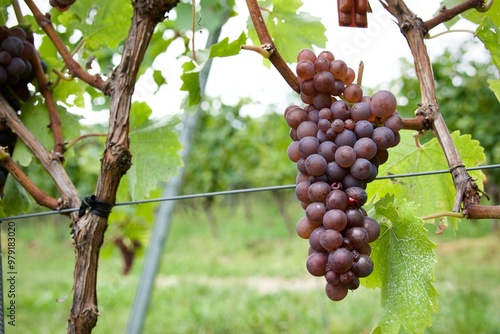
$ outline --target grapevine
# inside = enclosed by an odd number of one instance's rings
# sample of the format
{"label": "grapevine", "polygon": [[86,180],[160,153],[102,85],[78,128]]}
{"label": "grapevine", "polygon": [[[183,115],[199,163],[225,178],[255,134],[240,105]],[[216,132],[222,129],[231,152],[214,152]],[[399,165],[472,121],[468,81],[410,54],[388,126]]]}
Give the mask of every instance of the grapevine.
{"label": "grapevine", "polygon": [[287,151],[290,160],[296,163],[298,174],[296,180],[296,196],[306,213],[297,223],[296,230],[300,238],[309,239],[310,248],[305,267],[312,276],[324,276],[326,280],[325,290],[328,297],[336,302],[345,298],[349,290],[356,290],[360,284],[359,278],[369,276],[375,267],[371,259],[371,243],[378,239],[380,231],[379,222],[368,216],[363,206],[367,201],[366,185],[377,177],[379,166],[387,161],[389,148],[397,145],[400,140],[399,132],[403,126],[403,121],[396,110],[397,102],[395,96],[387,90],[381,90],[370,96],[365,96],[360,85],[354,83],[355,73],[344,61],[337,59],[330,51],[324,51],[316,55],[311,49],[305,49],[298,53],[296,71],[300,84],[300,98],[307,105],[303,108],[296,105],[287,106],[284,115],[287,123],[291,129],[290,136],[293,141]]}

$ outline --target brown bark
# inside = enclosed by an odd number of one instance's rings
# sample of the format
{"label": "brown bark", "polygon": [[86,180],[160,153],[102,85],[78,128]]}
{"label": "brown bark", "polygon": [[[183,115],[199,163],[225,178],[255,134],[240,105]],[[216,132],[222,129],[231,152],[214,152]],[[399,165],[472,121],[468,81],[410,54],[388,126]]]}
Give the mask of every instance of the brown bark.
{"label": "brown bark", "polygon": [[[125,43],[121,62],[115,70],[110,80],[106,91],[110,96],[110,119],[107,140],[95,194],[99,201],[115,205],[116,194],[121,178],[127,171],[131,165],[131,155],[129,151],[129,115],[131,104],[131,100],[139,68],[157,23],[162,21],[166,13],[176,5],[178,0],[167,1],[153,0],[138,0],[133,3],[134,9],[131,28]],[[102,244],[107,226],[107,218],[98,216],[89,211],[78,221],[74,225],[74,234],[76,257],[74,276],[74,298],[69,318],[68,333],[82,334],[91,332],[97,322],[98,310],[96,287],[99,251]]]}
{"label": "brown bark", "polygon": [[424,37],[428,30],[422,20],[409,10],[403,0],[387,0],[386,8],[397,20],[402,33],[406,38],[413,56],[416,73],[420,84],[420,88],[422,96],[422,102],[421,107],[418,111],[418,115],[421,115],[432,124],[432,129],[442,148],[448,163],[455,187],[456,191],[455,201],[453,211],[460,212],[462,202],[464,201],[464,208],[470,202],[477,203],[479,200],[479,194],[475,185],[472,179],[467,172],[455,146],[441,114],[435,92],[434,77],[431,64],[424,41]]}

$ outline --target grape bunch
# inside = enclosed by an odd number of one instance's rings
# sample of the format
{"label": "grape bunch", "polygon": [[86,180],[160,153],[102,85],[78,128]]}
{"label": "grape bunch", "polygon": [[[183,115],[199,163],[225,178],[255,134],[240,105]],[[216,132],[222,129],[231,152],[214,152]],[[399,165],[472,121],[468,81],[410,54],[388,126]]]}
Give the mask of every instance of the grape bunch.
{"label": "grape bunch", "polygon": [[50,0],[49,2],[51,6],[55,8],[60,11],[65,11],[69,9],[72,4],[76,2],[76,0]]}
{"label": "grape bunch", "polygon": [[311,50],[305,49],[298,54],[296,70],[300,83],[300,96],[306,107],[294,105],[287,107],[284,114],[293,141],[289,146],[287,152],[291,161],[295,162],[299,172],[296,179],[296,195],[306,213],[297,223],[296,228],[298,236],[309,240],[310,245],[306,268],[314,276],[324,276],[326,280],[326,293],[329,298],[336,301],[342,300],[349,291],[359,288],[359,278],[368,276],[373,270],[374,266],[370,257],[371,251],[370,243],[378,238],[380,231],[379,223],[369,216],[362,207],[367,201],[366,185],[376,178],[379,166],[388,160],[388,148],[396,146],[400,140],[399,131],[403,126],[403,121],[396,111],[396,97],[391,93],[382,89],[371,96],[364,96],[362,88],[354,82],[355,72],[341,60],[337,60],[331,52],[325,50],[317,55]]}
{"label": "grape bunch", "polygon": [[34,79],[34,73],[32,67],[31,61],[35,56],[36,51],[33,42],[33,36],[20,27],[15,27],[9,28],[5,26],[0,26],[0,89],[3,94],[11,103],[15,109],[19,109],[11,95],[13,91],[21,100],[26,100],[31,96],[27,85]]}

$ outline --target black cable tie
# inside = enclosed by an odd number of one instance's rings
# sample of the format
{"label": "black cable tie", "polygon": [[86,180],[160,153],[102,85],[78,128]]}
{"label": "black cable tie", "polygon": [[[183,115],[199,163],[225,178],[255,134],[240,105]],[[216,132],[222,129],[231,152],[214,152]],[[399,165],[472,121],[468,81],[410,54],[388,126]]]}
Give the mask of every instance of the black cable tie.
{"label": "black cable tie", "polygon": [[113,206],[111,204],[99,201],[95,195],[90,195],[83,198],[81,205],[79,209],[79,217],[82,217],[85,213],[87,209],[90,209],[90,212],[96,215],[104,218],[108,218]]}

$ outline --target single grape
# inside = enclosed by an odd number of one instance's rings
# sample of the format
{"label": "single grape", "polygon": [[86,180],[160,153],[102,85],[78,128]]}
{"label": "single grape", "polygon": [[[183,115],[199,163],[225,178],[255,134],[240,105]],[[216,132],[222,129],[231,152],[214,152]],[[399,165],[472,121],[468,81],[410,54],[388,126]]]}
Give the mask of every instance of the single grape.
{"label": "single grape", "polygon": [[326,212],[323,217],[323,222],[322,220],[323,225],[326,229],[330,229],[341,232],[347,225],[347,223],[348,219],[346,214],[343,210],[335,209],[331,209]]}
{"label": "single grape", "polygon": [[370,100],[370,106],[372,113],[376,116],[381,118],[385,118],[389,116],[395,112],[397,104],[396,97],[390,92],[386,90],[380,90],[373,94]]}
{"label": "single grape", "polygon": [[298,150],[299,141],[294,141],[292,142],[291,142],[287,149],[287,154],[290,160],[294,162],[297,162],[300,158],[301,156]]}
{"label": "single grape", "polygon": [[340,274],[339,274],[332,270],[327,270],[325,277],[326,281],[332,285],[336,285],[340,283]]}
{"label": "single grape", "polygon": [[305,159],[303,158],[301,158],[297,161],[296,166],[298,171],[302,173],[307,173],[307,171],[305,167]]}
{"label": "single grape", "polygon": [[355,151],[358,158],[362,158],[370,160],[370,159],[374,158],[377,152],[377,147],[376,143],[370,138],[364,137],[356,141],[356,142],[353,146],[354,151]]}
{"label": "single grape", "polygon": [[346,193],[349,199],[349,204],[356,207],[362,207],[366,202],[368,198],[366,191],[361,187],[353,186],[345,189],[345,193]]}
{"label": "single grape", "polygon": [[357,227],[363,227],[364,219],[364,217],[362,213],[359,209],[353,208],[349,208],[344,211],[344,212],[346,216],[346,221],[347,219],[346,225],[348,228]]}
{"label": "single grape", "polygon": [[327,166],[327,162],[325,158],[319,154],[313,154],[309,156],[308,156],[305,161],[305,168],[307,172],[311,175],[316,175],[316,176],[320,175],[325,174]]}
{"label": "single grape", "polygon": [[309,179],[309,175],[307,174],[298,172],[300,173],[297,174],[296,181],[296,185],[297,185],[302,182],[304,181],[308,181]]}
{"label": "single grape", "polygon": [[298,53],[297,60],[299,62],[303,60],[307,60],[313,62],[316,60],[316,56],[313,50],[309,49],[303,49]]}
{"label": "single grape", "polygon": [[36,51],[33,45],[30,43],[26,41],[24,41],[23,44],[24,47],[21,56],[23,59],[28,60],[32,59],[34,56]]}
{"label": "single grape", "polygon": [[328,262],[328,257],[327,253],[323,252],[312,252],[314,253],[310,254],[306,262],[306,268],[311,275],[319,277],[324,276],[326,273],[326,266]]}
{"label": "single grape", "polygon": [[293,108],[286,113],[285,118],[287,123],[290,128],[297,129],[297,128],[300,124],[308,119],[308,115],[302,108],[298,107],[294,108]]}
{"label": "single grape", "polygon": [[368,242],[370,243],[376,240],[378,237],[380,233],[380,226],[378,222],[374,219],[369,217],[364,217],[363,222],[363,227],[367,232],[369,237]]}
{"label": "single grape", "polygon": [[330,67],[330,61],[328,61],[328,59],[320,57],[318,57],[314,62],[315,70],[318,72],[328,71]]}
{"label": "single grape", "polygon": [[332,115],[333,119],[339,119],[344,121],[349,118],[350,118],[350,108],[348,103],[342,100],[338,100],[331,104],[330,108],[332,112]]}
{"label": "single grape", "polygon": [[326,229],[322,226],[319,226],[313,230],[309,238],[309,243],[312,249],[313,249],[318,252],[325,252],[326,250],[321,246],[320,241],[320,237],[324,230]]}
{"label": "single grape", "polygon": [[349,67],[348,66],[346,74],[343,81],[345,85],[349,85],[350,84],[354,81],[355,77],[355,73],[353,69]]}
{"label": "single grape", "polygon": [[328,108],[321,108],[323,109],[319,110],[319,118],[321,119],[332,120],[332,113],[330,109]]}
{"label": "single grape", "polygon": [[305,80],[312,79],[314,78],[315,74],[315,72],[314,63],[308,60],[302,60],[297,64],[296,69],[297,76],[301,79]]}
{"label": "single grape", "polygon": [[350,290],[355,290],[360,287],[360,282],[359,278],[355,276],[353,281],[351,283],[344,285]]}
{"label": "single grape", "polygon": [[328,250],[329,251],[333,251],[340,247],[341,246],[343,242],[343,238],[340,232],[331,229],[327,229],[321,234],[320,239],[320,243],[324,249]]}
{"label": "single grape", "polygon": [[319,181],[311,184],[308,190],[308,196],[311,201],[316,202],[324,202],[331,189],[330,185],[327,183],[323,181]]}
{"label": "single grape", "polygon": [[352,270],[358,278],[359,277],[366,277],[370,275],[373,272],[374,266],[373,262],[369,256],[364,254],[361,254],[358,260],[358,261],[353,263]]}
{"label": "single grape", "polygon": [[355,123],[354,131],[357,137],[358,138],[362,138],[367,137],[371,138],[374,128],[371,122],[370,122],[366,120],[360,120]]}
{"label": "single grape", "polygon": [[19,57],[13,57],[10,62],[7,66],[6,68],[9,73],[14,76],[19,76],[24,73],[26,69],[26,65],[23,59]]}
{"label": "single grape", "polygon": [[341,80],[335,79],[334,83],[331,88],[329,92],[331,95],[336,96],[341,96],[344,91],[345,87],[344,82]]}
{"label": "single grape", "polygon": [[9,36],[2,41],[1,46],[3,50],[9,52],[13,58],[21,55],[22,54],[24,49],[24,45],[22,40],[15,36]]}
{"label": "single grape", "polygon": [[331,62],[335,60],[335,57],[333,53],[329,51],[325,50],[325,51],[320,52],[317,57],[320,58],[324,58]]}
{"label": "single grape", "polygon": [[340,119],[335,119],[331,124],[331,128],[332,128],[334,132],[339,133],[343,131],[344,129],[344,121],[343,121]]}
{"label": "single grape", "polygon": [[371,175],[372,171],[372,165],[370,161],[364,158],[357,158],[350,168],[350,171],[351,175],[358,179],[363,180],[367,178]]}
{"label": "single grape", "polygon": [[371,112],[370,108],[368,104],[363,102],[358,102],[354,104],[353,104],[350,109],[351,118],[355,121],[366,120],[368,120],[371,114]]}
{"label": "single grape", "polygon": [[[314,78],[314,86],[318,92],[327,93],[330,91],[335,82],[335,80],[333,76],[330,72],[324,71],[320,71],[322,72],[317,73]],[[318,58],[317,62],[321,59],[322,59],[328,62],[326,59],[322,58]]]}
{"label": "single grape", "polygon": [[306,158],[312,154],[318,153],[317,152],[320,144],[318,139],[314,136],[307,136],[302,138],[298,141],[297,150],[301,157]]}
{"label": "single grape", "polygon": [[9,52],[5,51],[0,51],[0,64],[2,65],[6,65],[10,63],[12,58],[11,54]]}
{"label": "single grape", "polygon": [[314,122],[316,124],[318,123],[320,119],[319,114],[319,110],[315,109],[314,109],[308,112],[308,120]]}
{"label": "single grape", "polygon": [[300,123],[297,128],[297,135],[299,139],[310,136],[316,136],[318,129],[318,127],[316,123],[312,121],[305,121],[301,123]]}
{"label": "single grape", "polygon": [[349,171],[344,177],[342,181],[342,186],[343,184],[344,189],[348,189],[354,187],[359,187],[363,189],[367,188],[366,187],[366,183],[362,180],[360,180],[351,175]]}
{"label": "single grape", "polygon": [[329,254],[328,259],[328,264],[332,270],[338,273],[343,273],[348,271],[352,267],[353,261],[353,257],[352,252],[345,248],[339,248]]}
{"label": "single grape", "polygon": [[[337,145],[334,143],[330,141],[323,141],[319,146],[317,150],[317,153],[323,156],[328,163],[334,162],[335,158],[335,153],[337,149]],[[328,173],[328,165],[327,168],[327,172],[325,173]]]}
{"label": "single grape", "polygon": [[315,228],[319,226],[318,225],[311,222],[305,217],[303,217],[297,222],[296,227],[296,232],[298,236],[304,239],[309,239],[310,235]]}
{"label": "single grape", "polygon": [[341,167],[337,162],[333,161],[329,163],[328,162],[327,168],[325,173],[327,177],[327,179],[330,184],[334,182],[341,182],[344,178],[346,174],[347,173],[345,168]]}
{"label": "single grape", "polygon": [[348,289],[345,285],[341,284],[333,285],[329,283],[326,283],[325,290],[326,294],[328,298],[334,301],[339,301],[343,299],[347,296],[348,290]]}
{"label": "single grape", "polygon": [[346,231],[345,236],[345,237],[349,239],[351,247],[354,249],[359,249],[366,244],[368,244],[369,236],[367,232],[364,228],[360,227],[353,227]]}
{"label": "single grape", "polygon": [[300,97],[302,102],[306,104],[312,104],[313,102],[314,96],[312,96],[304,94],[304,92],[300,92]]}
{"label": "single grape", "polygon": [[318,129],[324,133],[331,127],[331,122],[329,120],[325,119],[319,119],[318,123]]}
{"label": "single grape", "polygon": [[385,150],[389,148],[395,140],[395,136],[393,131],[385,126],[381,126],[374,129],[372,136],[372,139],[377,145],[378,150]]}
{"label": "single grape", "polygon": [[309,80],[305,80],[300,83],[300,90],[306,95],[312,96],[318,93],[318,91],[315,87],[314,83],[314,79],[307,79]]}
{"label": "single grape", "polygon": [[347,69],[348,67],[346,63],[344,61],[337,59],[330,63],[330,67],[329,70],[331,72],[335,79],[342,80],[344,80],[347,73]]}
{"label": "single grape", "polygon": [[328,93],[318,93],[313,97],[313,101],[312,102],[317,109],[319,110],[326,107],[327,108],[331,106],[332,102],[332,98],[330,94]]}
{"label": "single grape", "polygon": [[347,285],[353,282],[356,277],[352,270],[350,270],[348,271],[340,274],[340,282],[345,285]]}
{"label": "single grape", "polygon": [[389,152],[385,149],[383,150],[379,149],[377,152],[376,157],[378,158],[379,162],[380,165],[385,164],[383,163],[387,162],[389,156]]}
{"label": "single grape", "polygon": [[[335,143],[338,147],[345,146],[353,147],[357,140],[356,136],[354,132],[346,128],[343,129],[345,130],[343,130],[337,134],[335,139],[334,141]],[[344,122],[344,126],[346,127],[347,122],[348,121]]]}
{"label": "single grape", "polygon": [[363,90],[362,89],[359,85],[352,83],[345,87],[343,94],[345,100],[351,103],[354,103],[361,102],[363,94]]}
{"label": "single grape", "polygon": [[345,210],[348,206],[348,197],[344,191],[335,189],[337,190],[332,190],[327,196],[325,204],[327,209],[329,210],[336,209],[341,210]]}
{"label": "single grape", "polygon": [[297,199],[302,202],[312,202],[309,200],[308,193],[309,186],[312,184],[308,181],[303,181],[298,184],[295,191]]}
{"label": "single grape", "polygon": [[403,119],[396,113],[394,113],[386,118],[384,123],[384,127],[385,126],[389,128],[395,133],[399,132],[403,127],[404,125]]}
{"label": "single grape", "polygon": [[356,158],[356,153],[352,147],[348,146],[341,146],[339,147],[338,147],[335,153],[335,163],[336,161],[339,166],[346,168],[350,167],[355,162]]}

